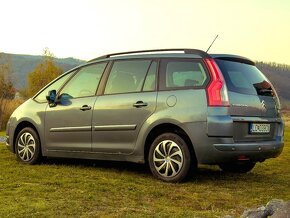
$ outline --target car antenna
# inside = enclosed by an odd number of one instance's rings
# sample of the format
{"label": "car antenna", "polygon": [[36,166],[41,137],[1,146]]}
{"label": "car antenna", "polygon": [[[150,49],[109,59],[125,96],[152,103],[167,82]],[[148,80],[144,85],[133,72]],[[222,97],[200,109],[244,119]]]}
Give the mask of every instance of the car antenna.
{"label": "car antenna", "polygon": [[217,34],[216,36],[206,51],[207,53],[217,38],[218,36]]}

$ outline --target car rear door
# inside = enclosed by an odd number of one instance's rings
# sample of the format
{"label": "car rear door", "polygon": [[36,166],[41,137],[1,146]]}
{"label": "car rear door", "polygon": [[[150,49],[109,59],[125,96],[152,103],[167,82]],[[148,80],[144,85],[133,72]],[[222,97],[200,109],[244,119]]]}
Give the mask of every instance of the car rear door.
{"label": "car rear door", "polygon": [[99,96],[94,106],[92,122],[92,142],[93,140],[92,148],[94,152],[117,153],[129,153],[133,151],[139,131],[142,125],[150,116],[155,111],[157,94],[156,89],[156,79],[157,61],[145,59],[139,59],[135,60],[120,60],[114,61],[104,91],[103,95]]}

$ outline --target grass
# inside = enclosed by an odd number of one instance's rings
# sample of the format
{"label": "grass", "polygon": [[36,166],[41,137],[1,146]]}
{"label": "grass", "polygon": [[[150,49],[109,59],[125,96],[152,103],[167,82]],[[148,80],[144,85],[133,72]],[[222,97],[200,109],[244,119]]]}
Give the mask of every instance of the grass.
{"label": "grass", "polygon": [[257,207],[265,204],[270,200],[274,198],[290,200],[290,127],[288,125],[285,132],[285,147],[283,153],[277,158],[268,160],[263,163],[259,163],[250,173],[244,175],[224,174],[216,166],[201,166],[197,174],[183,184],[167,184],[153,178],[145,166],[136,164],[99,161],[49,159],[38,165],[31,166],[18,163],[14,155],[7,150],[4,144],[0,144],[0,217],[124,217],[128,216],[133,217],[221,217],[228,215],[239,216],[246,208]]}

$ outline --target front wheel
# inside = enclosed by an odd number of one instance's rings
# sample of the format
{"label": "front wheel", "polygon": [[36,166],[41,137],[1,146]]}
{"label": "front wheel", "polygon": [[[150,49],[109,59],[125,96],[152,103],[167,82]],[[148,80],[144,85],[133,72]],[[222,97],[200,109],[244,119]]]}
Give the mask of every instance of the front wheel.
{"label": "front wheel", "polygon": [[246,173],[250,171],[255,167],[256,163],[254,162],[247,161],[245,162],[240,162],[228,163],[220,164],[219,166],[222,170],[226,172],[237,173]]}
{"label": "front wheel", "polygon": [[179,135],[172,133],[165,133],[160,135],[155,139],[150,148],[149,152],[149,156],[148,158],[150,169],[153,175],[159,179],[168,182],[179,182],[183,180],[187,176],[190,169],[191,161],[191,157],[190,152],[187,145],[183,139]]}
{"label": "front wheel", "polygon": [[27,164],[34,164],[38,162],[41,156],[40,147],[40,141],[38,136],[34,129],[30,128],[31,127],[26,127],[19,132],[15,143],[15,150],[17,158],[19,161]]}

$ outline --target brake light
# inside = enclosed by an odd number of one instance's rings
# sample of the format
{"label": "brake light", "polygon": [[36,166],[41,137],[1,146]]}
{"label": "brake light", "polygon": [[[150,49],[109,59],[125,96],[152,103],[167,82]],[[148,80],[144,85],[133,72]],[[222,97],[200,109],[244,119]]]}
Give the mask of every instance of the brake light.
{"label": "brake light", "polygon": [[215,62],[214,59],[205,59],[206,64],[209,70],[211,76],[211,80],[206,90],[207,91],[208,105],[209,106],[229,106],[229,102],[226,84],[223,76],[219,68]]}

